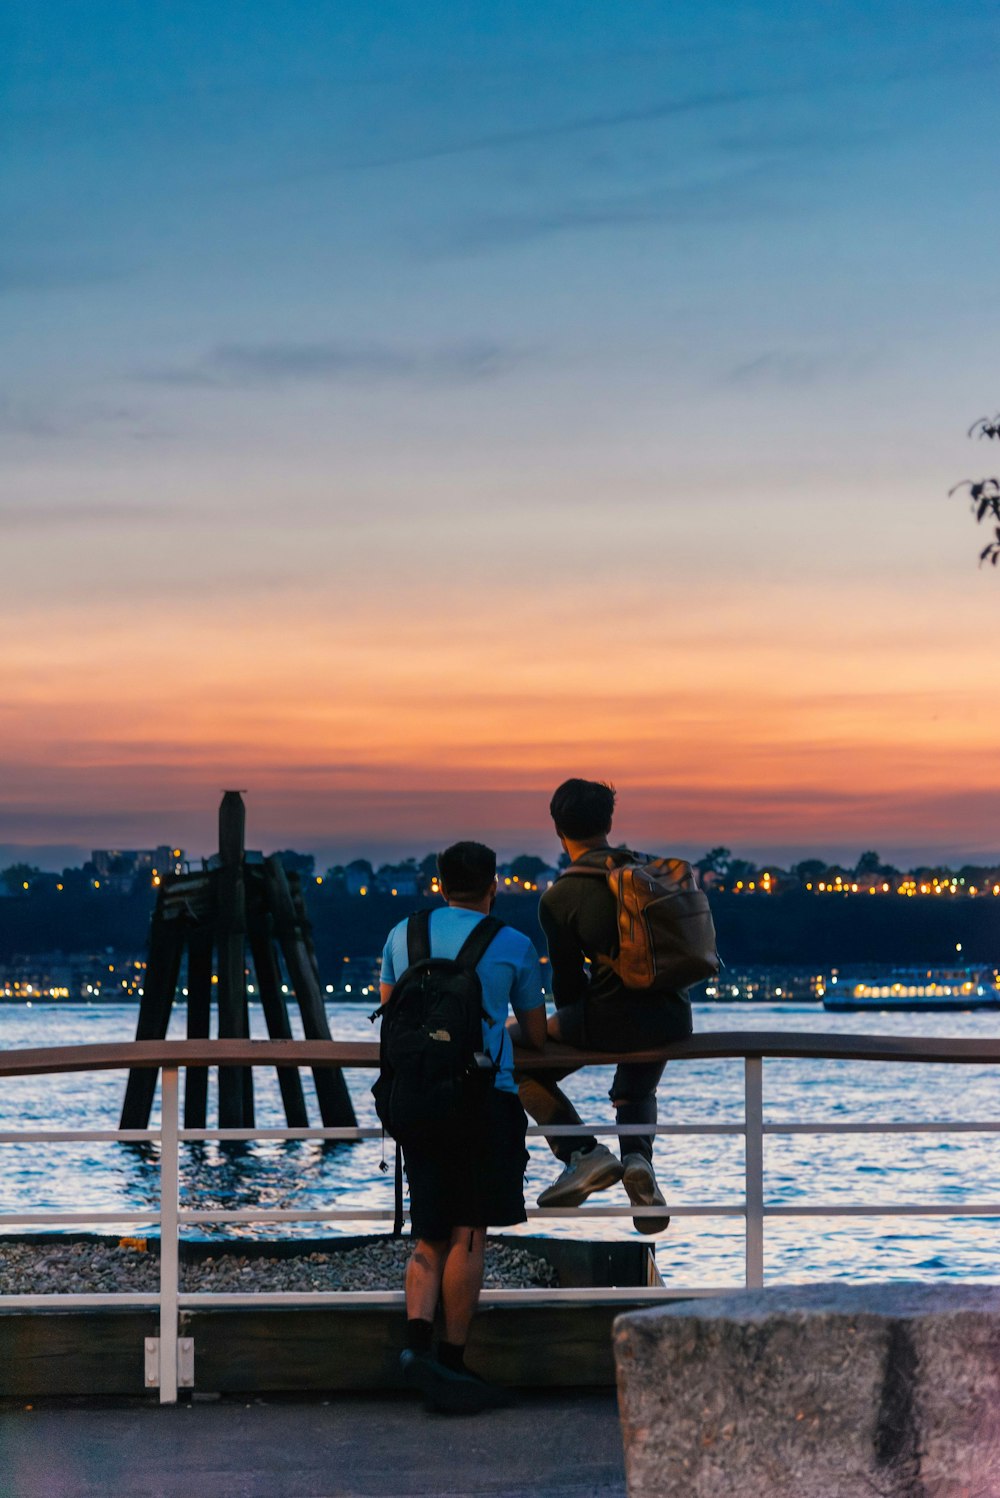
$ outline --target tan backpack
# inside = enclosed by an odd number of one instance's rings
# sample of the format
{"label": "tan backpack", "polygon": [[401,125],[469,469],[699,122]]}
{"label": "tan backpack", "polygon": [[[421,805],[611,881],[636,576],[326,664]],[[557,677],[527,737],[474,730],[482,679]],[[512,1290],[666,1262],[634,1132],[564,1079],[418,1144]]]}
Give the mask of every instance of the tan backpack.
{"label": "tan backpack", "polygon": [[714,925],[707,896],[699,887],[695,871],[687,861],[674,858],[647,858],[644,854],[609,854],[603,865],[572,864],[559,877],[578,875],[603,878],[616,902],[620,950],[617,958],[600,954],[597,961],[615,971],[627,989],[681,991],[720,972]]}

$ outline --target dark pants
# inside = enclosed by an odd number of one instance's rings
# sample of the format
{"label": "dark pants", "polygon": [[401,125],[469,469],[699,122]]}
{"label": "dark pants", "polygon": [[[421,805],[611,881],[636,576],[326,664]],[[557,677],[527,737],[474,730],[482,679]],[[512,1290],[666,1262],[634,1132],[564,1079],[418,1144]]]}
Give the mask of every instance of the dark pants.
{"label": "dark pants", "polygon": [[[596,1004],[588,998],[556,1011],[562,1041],[582,1049],[613,1052],[658,1048],[691,1035],[691,1008],[687,1001],[654,999],[643,996],[622,996]],[[622,1062],[618,1064],[609,1094],[621,1125],[657,1124],[656,1093],[666,1062]],[[527,1113],[541,1126],[580,1125],[583,1120],[557,1084],[578,1068],[572,1067],[562,1070],[516,1074],[521,1101]],[[593,1148],[598,1141],[593,1136],[552,1138],[547,1141],[556,1156],[567,1164],[573,1151]],[[625,1135],[620,1138],[621,1154],[637,1153],[652,1161],[653,1135]]]}

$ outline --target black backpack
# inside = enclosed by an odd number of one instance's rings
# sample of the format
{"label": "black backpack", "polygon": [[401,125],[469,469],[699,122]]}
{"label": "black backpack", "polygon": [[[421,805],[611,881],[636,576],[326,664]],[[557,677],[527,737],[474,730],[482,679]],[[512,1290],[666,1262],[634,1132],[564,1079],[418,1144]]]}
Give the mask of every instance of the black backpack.
{"label": "black backpack", "polygon": [[386,1132],[402,1143],[439,1138],[460,1125],[471,1126],[484,1110],[497,1070],[497,1061],[484,1052],[482,988],[475,968],[505,923],[486,915],[473,929],[454,959],[431,957],[429,934],[430,911],[424,910],[410,916],[407,925],[408,965],[381,1011],[380,1074],[372,1088],[377,1114]]}

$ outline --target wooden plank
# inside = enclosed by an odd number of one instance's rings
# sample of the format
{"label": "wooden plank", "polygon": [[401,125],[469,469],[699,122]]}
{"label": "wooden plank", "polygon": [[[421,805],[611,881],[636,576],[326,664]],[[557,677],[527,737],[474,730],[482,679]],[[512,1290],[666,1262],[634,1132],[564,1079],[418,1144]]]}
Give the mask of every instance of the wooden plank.
{"label": "wooden plank", "polygon": [[179,875],[171,874],[164,875],[161,891],[165,919],[181,919],[188,923],[200,923],[209,921],[214,917],[215,899],[214,870]]}
{"label": "wooden plank", "polygon": [[[147,962],[137,1024],[136,1041],[162,1041],[167,1032],[182,958],[184,936],[180,922],[164,920],[161,898],[159,896],[151,922]],[[148,1127],[157,1078],[156,1070],[132,1069],[129,1074],[119,1127],[127,1129],[144,1129]]]}
{"label": "wooden plank", "polygon": [[[197,1388],[222,1392],[395,1389],[402,1387],[397,1360],[404,1344],[405,1318],[399,1309],[262,1308],[258,1310],[182,1311],[180,1335],[194,1337]],[[611,1334],[613,1319],[629,1307],[615,1306],[486,1307],[475,1317],[469,1339],[469,1362],[482,1376],[505,1385],[521,1387],[591,1387],[615,1384]]]}
{"label": "wooden plank", "polygon": [[[180,1315],[180,1335],[195,1337],[195,1388],[202,1392],[242,1392],[400,1389],[398,1357],[403,1345],[405,1319],[400,1309],[265,1308],[261,1309],[185,1311]],[[144,1391],[144,1337],[157,1335],[156,1314],[143,1310],[0,1312],[0,1397],[26,1399],[44,1396],[138,1395]],[[624,1306],[487,1307],[476,1316],[469,1339],[469,1364],[487,1378],[509,1386],[534,1387],[612,1386],[614,1379],[610,1326]]]}
{"label": "wooden plank", "polygon": [[0,1312],[0,1398],[88,1395],[137,1395],[144,1391],[144,1338],[158,1335],[158,1319],[155,1310],[98,1310],[74,1312]]}

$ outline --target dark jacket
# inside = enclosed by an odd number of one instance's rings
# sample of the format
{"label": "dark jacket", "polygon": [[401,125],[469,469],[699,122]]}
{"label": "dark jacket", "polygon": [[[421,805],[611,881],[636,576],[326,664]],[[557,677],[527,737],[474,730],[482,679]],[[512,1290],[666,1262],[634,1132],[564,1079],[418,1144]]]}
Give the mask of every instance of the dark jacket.
{"label": "dark jacket", "polygon": [[[601,955],[617,957],[620,949],[617,922],[617,903],[605,881],[593,876],[560,877],[540,898],[539,919],[547,941],[551,968],[551,986],[556,1008],[587,998],[599,1006],[624,1000],[646,1004],[687,1004],[686,995],[659,992],[655,994],[626,989],[615,970],[599,961]],[[609,852],[622,861],[646,860],[647,855],[607,848],[588,851],[575,864],[605,869]]]}
{"label": "dark jacket", "polygon": [[[572,876],[558,879],[540,898],[539,920],[547,942],[551,971],[551,988],[556,1006],[560,1007],[579,1001],[589,994],[598,1000],[613,999],[625,991],[616,972],[598,963],[599,955],[617,956],[619,949],[615,901],[605,882],[596,878]],[[608,850],[587,852],[576,862],[597,867],[604,867]]]}

